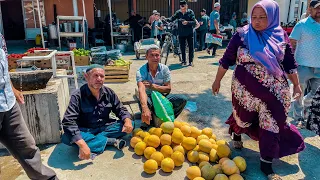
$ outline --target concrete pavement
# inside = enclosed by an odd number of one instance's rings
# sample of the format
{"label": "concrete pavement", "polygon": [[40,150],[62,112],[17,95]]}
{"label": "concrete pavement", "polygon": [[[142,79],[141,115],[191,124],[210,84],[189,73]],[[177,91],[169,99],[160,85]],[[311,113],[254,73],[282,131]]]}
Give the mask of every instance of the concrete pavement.
{"label": "concrete pavement", "polygon": [[[225,50],[218,50],[219,57],[214,58],[208,57],[205,52],[195,53],[195,67],[181,67],[178,60],[172,57],[168,60],[172,75],[173,93],[186,95],[190,101],[196,102],[198,106],[198,111],[193,113],[184,111],[178,119],[182,121],[186,121],[199,128],[203,128],[209,126],[213,128],[216,135],[220,139],[230,140],[228,133],[228,126],[224,124],[231,112],[231,94],[230,87],[232,74],[232,70],[228,71],[221,84],[221,92],[218,96],[214,97],[211,92],[211,85],[219,65],[218,61],[224,51]],[[87,179],[93,180],[98,179],[116,180],[149,179],[165,180],[168,179],[185,179],[185,171],[190,164],[185,162],[183,167],[177,169],[171,174],[164,173],[160,170],[154,175],[148,175],[143,172],[143,163],[146,159],[136,156],[131,148],[126,147],[123,152],[116,151],[115,148],[110,148],[93,161],[79,161],[77,150],[61,144],[56,145],[44,147],[42,152],[43,162],[54,169],[57,173],[59,178],[64,180]],[[306,130],[302,130],[301,132],[305,138],[307,149],[301,153],[286,157],[275,161],[274,166],[274,170],[286,180],[297,180],[299,179],[312,180],[320,179],[320,167],[318,162],[320,158],[320,138],[314,134]],[[244,136],[244,149],[240,151],[233,150],[233,155],[240,155],[247,160],[248,168],[242,175],[248,180],[264,180],[266,179],[259,169],[259,154],[258,143]],[[122,84],[107,84],[107,86],[112,88],[122,99],[127,100],[132,99],[136,86],[135,77],[135,73],[138,68],[146,62],[145,60],[133,60],[130,72],[130,82]],[[28,178],[21,169],[17,163],[12,164],[12,157],[0,157],[1,163],[10,161],[10,163],[4,163],[7,167],[2,167],[2,179],[7,180],[16,179],[23,180]],[[126,56],[125,59],[134,59],[134,56]],[[133,111],[138,111],[138,107],[133,105]],[[16,170],[9,173],[13,166]],[[128,135],[127,140],[131,139]]]}

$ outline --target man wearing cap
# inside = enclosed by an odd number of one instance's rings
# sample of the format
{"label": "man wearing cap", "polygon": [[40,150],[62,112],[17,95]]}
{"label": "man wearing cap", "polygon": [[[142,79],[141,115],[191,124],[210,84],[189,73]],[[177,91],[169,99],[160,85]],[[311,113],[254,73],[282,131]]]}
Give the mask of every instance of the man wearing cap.
{"label": "man wearing cap", "polygon": [[149,61],[139,69],[136,74],[136,78],[137,82],[139,95],[140,105],[142,113],[142,121],[143,123],[141,128],[144,129],[149,125],[152,118],[151,114],[154,113],[154,109],[153,104],[151,99],[151,95],[152,91],[157,91],[165,95],[168,100],[172,103],[175,117],[178,117],[184,108],[187,102],[186,98],[180,95],[175,95],[169,94],[171,91],[171,77],[169,68],[165,65],[160,63],[160,48],[155,45],[149,48],[146,53],[146,59]]}
{"label": "man wearing cap", "polygon": [[[210,30],[209,32],[213,34],[220,34],[219,26],[220,22],[220,16],[219,12],[221,7],[219,3],[215,3],[214,5],[214,9],[210,14]],[[216,55],[216,51],[219,45],[211,43],[207,49],[207,52],[210,56],[210,52],[212,48],[212,56],[214,57]]]}
{"label": "man wearing cap", "polygon": [[148,23],[151,25],[156,18],[156,14],[158,13],[157,10],[153,10],[153,14],[149,17]]}
{"label": "man wearing cap", "polygon": [[208,15],[207,17],[206,11],[207,10],[203,9],[201,11],[201,17],[199,21],[200,25],[199,31],[200,37],[200,46],[199,48],[201,51],[205,49],[205,38],[206,34],[208,31],[208,27],[210,26],[208,26],[210,19]]}
{"label": "man wearing cap", "polygon": [[[119,139],[127,134],[132,132],[133,128],[130,114],[120,101],[118,97],[113,90],[104,86],[105,71],[103,66],[97,65],[92,65],[86,70],[85,77],[87,83],[74,92],[71,96],[70,102],[65,114],[62,122],[64,133],[62,137],[62,142],[68,145],[79,147],[79,159],[90,159],[91,153],[100,154],[105,150],[106,146],[114,146],[120,150],[126,145],[125,140]],[[111,110],[119,119],[118,121],[110,117]]]}
{"label": "man wearing cap", "polygon": [[194,12],[190,9],[188,9],[187,1],[184,0],[180,1],[180,10],[176,11],[174,15],[171,17],[164,20],[171,22],[178,20],[178,31],[180,47],[182,55],[182,65],[186,65],[186,48],[185,50],[186,45],[186,41],[187,41],[189,48],[189,66],[193,66],[194,49],[193,30],[193,29],[196,25],[196,20]]}
{"label": "man wearing cap", "polygon": [[304,92],[308,84],[310,88],[310,92],[304,97],[294,103],[294,117],[297,122],[299,126],[303,127],[306,119],[305,114],[308,110],[311,105],[312,98],[315,94],[317,89],[320,85],[320,44],[320,0],[312,0],[310,3],[309,10],[310,14],[308,18],[303,19],[297,23],[292,32],[290,36],[292,46],[295,50],[295,58],[299,66],[298,71],[300,83],[302,89]]}

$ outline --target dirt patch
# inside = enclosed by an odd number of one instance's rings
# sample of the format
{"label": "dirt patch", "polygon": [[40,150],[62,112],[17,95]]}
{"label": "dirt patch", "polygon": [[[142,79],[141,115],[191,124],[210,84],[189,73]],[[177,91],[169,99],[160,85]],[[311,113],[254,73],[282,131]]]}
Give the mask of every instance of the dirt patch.
{"label": "dirt patch", "polygon": [[23,174],[22,168],[18,161],[11,156],[3,156],[5,157],[0,157],[0,179],[7,180],[14,180],[19,176]]}

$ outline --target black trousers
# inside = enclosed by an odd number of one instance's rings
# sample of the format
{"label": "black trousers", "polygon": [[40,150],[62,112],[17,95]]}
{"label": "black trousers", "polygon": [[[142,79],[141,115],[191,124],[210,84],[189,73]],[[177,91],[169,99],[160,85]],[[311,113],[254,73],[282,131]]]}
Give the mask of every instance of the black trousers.
{"label": "black trousers", "polygon": [[142,29],[139,27],[135,27],[133,28],[134,34],[134,42],[138,42],[142,37]]}
{"label": "black trousers", "polygon": [[13,156],[13,157],[17,159],[25,171],[27,175],[30,179],[43,180],[49,180],[47,179],[58,180],[54,171],[47,167],[42,164],[39,148],[36,146],[35,141],[28,129],[22,116],[20,108],[17,102],[12,109],[6,112],[0,112],[0,141],[8,150]]}
{"label": "black trousers", "polygon": [[[212,55],[215,55],[216,53],[216,51],[218,47],[218,45],[216,44],[211,43],[208,48],[209,49],[211,50],[212,48]],[[216,30],[210,30],[209,32],[213,34],[216,34]]]}
{"label": "black trousers", "polygon": [[182,57],[182,62],[185,63],[186,61],[186,41],[188,42],[189,50],[189,63],[192,63],[193,62],[194,52],[194,45],[193,34],[188,35],[190,36],[179,36],[179,41]]}
{"label": "black trousers", "polygon": [[205,37],[206,39],[206,33],[209,31],[205,30],[201,30],[199,34],[200,34],[200,45],[199,49],[202,50],[206,48]]}

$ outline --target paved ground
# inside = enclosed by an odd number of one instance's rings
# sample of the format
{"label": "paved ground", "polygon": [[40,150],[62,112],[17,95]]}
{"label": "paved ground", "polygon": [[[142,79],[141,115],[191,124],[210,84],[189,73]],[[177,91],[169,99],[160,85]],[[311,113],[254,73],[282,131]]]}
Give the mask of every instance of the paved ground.
{"label": "paved ground", "polygon": [[[196,53],[195,63],[195,67],[181,67],[178,63],[178,59],[170,58],[169,64],[172,74],[173,93],[186,95],[190,101],[196,102],[198,106],[198,111],[193,113],[184,111],[178,120],[186,121],[200,128],[208,126],[213,127],[215,133],[219,139],[230,140],[227,132],[228,128],[224,123],[229,116],[231,111],[231,100],[230,87],[232,70],[229,70],[222,82],[221,94],[215,98],[211,93],[211,85],[218,67],[218,58],[220,58],[224,50],[218,50],[220,55],[214,59],[207,57],[205,53]],[[136,156],[133,152],[131,148],[126,147],[123,152],[116,151],[113,147],[108,150],[93,161],[80,161],[77,157],[77,151],[62,144],[43,147],[42,155],[44,163],[53,168],[58,174],[59,178],[64,180],[83,179],[106,179],[110,180],[141,179],[155,179],[159,180],[172,179],[185,179],[185,171],[189,164],[185,163],[182,168],[178,168],[171,174],[164,173],[160,170],[156,174],[151,176],[143,173],[143,163],[146,159]],[[286,180],[294,180],[303,179],[307,180],[320,179],[320,167],[318,164],[320,143],[320,139],[309,131],[303,130],[301,132],[305,138],[307,149],[302,153],[286,157],[279,160],[275,161],[274,168],[276,172],[282,176]],[[248,180],[265,180],[259,169],[259,160],[258,143],[245,137],[244,146],[246,147],[241,151],[232,150],[234,155],[240,155],[246,158],[248,165],[247,171],[242,175]],[[138,68],[146,62],[145,60],[135,60],[133,56],[126,56],[126,59],[132,59],[133,63],[131,67],[130,78],[130,82],[122,84],[108,84],[121,98],[127,100],[132,99],[136,85],[135,80],[135,73]],[[2,179],[6,180],[17,179],[21,180],[28,179],[17,163],[10,157],[4,154],[0,159],[0,164],[2,167]],[[133,111],[138,111],[137,105],[132,105]]]}

